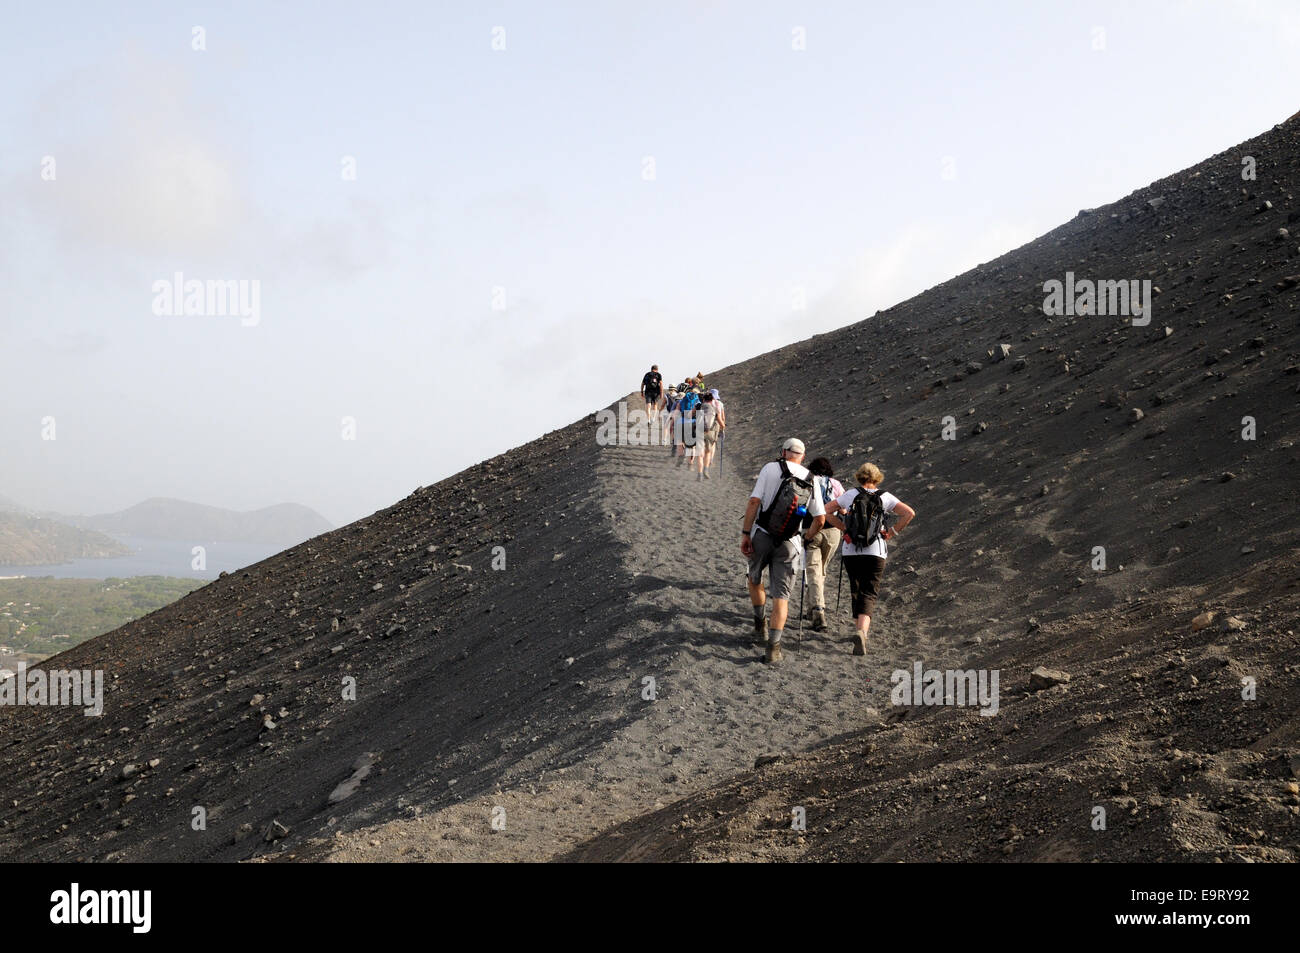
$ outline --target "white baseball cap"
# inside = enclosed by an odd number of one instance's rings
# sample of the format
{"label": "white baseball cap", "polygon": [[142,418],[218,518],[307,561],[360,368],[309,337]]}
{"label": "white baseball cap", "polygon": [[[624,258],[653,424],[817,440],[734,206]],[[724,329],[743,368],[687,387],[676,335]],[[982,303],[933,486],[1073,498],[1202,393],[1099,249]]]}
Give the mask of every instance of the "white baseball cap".
{"label": "white baseball cap", "polygon": [[797,438],[789,438],[783,443],[783,451],[790,451],[801,454],[805,453],[805,447],[802,441]]}

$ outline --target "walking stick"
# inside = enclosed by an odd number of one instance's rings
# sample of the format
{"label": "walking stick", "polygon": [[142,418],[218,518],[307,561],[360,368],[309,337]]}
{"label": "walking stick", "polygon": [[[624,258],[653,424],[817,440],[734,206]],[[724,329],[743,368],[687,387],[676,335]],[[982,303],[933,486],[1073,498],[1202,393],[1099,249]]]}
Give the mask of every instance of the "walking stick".
{"label": "walking stick", "polygon": [[839,573],[839,580],[837,584],[837,616],[839,615],[842,605],[842,596],[843,564],[843,556],[841,553],[839,563],[840,568]]}
{"label": "walking stick", "polygon": [[802,580],[801,585],[801,595],[799,613],[800,625],[799,623],[797,643],[801,650],[801,644],[802,632],[804,624],[804,593],[806,589],[806,553],[803,559],[803,566],[801,576]]}

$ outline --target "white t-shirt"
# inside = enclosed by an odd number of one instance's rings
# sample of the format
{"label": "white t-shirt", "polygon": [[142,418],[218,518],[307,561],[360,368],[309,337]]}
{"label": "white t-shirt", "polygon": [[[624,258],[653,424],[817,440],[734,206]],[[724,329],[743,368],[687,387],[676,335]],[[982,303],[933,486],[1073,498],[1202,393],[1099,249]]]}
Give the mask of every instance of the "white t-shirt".
{"label": "white t-shirt", "polygon": [[[888,558],[888,549],[886,541],[882,538],[878,538],[871,546],[861,549],[853,545],[846,533],[843,539],[842,556],[867,555]],[[863,491],[858,488],[853,488],[846,491],[835,501],[838,505],[840,510],[839,516],[842,521],[857,495]],[[881,502],[885,513],[892,513],[896,505],[900,502],[898,498],[886,491],[876,491],[881,493]]]}
{"label": "white t-shirt", "polygon": [[[773,461],[764,465],[759,474],[751,494],[751,498],[758,498],[760,502],[759,510],[760,514],[770,506],[775,498],[783,478],[779,461]],[[815,480],[802,465],[787,461],[787,466],[791,474],[800,480],[814,481],[814,490],[808,506],[808,514],[813,517],[825,515],[825,508],[815,485]],[[754,529],[761,529],[758,518],[754,524]]]}

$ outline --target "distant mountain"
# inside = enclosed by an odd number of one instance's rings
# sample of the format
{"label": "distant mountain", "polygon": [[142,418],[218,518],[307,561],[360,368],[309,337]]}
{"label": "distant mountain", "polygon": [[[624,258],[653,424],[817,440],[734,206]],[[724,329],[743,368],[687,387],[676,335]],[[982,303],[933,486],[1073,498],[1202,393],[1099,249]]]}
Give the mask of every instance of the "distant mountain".
{"label": "distant mountain", "polygon": [[56,564],[79,558],[97,558],[129,555],[129,548],[99,532],[73,526],[47,518],[0,510],[0,565],[37,565]]}
{"label": "distant mountain", "polygon": [[76,525],[108,534],[178,540],[243,542],[291,546],[333,529],[332,525],[320,514],[302,505],[285,503],[247,512],[239,512],[175,499],[152,498],[122,511],[88,517],[68,517]]}

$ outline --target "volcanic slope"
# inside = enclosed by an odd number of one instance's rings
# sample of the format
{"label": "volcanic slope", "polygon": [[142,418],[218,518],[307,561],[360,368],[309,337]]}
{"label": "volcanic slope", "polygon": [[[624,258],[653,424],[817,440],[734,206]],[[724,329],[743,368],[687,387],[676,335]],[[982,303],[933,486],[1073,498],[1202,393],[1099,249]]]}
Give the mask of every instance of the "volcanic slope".
{"label": "volcanic slope", "polygon": [[[46,662],[49,668],[104,668],[110,682],[103,717],[57,708],[0,708],[0,856],[16,859],[503,859],[676,857],[1040,857],[1145,855],[1162,859],[1294,855],[1295,615],[1300,266],[1295,229],[1300,123],[1295,120],[1101,209],[1089,210],[1038,240],[867,320],[708,375],[726,398],[731,425],[721,478],[693,484],[658,447],[599,447],[592,416],[415,493],[394,506],[215,582],[167,608]],[[867,659],[848,655],[846,608],[829,635],[808,639],[772,670],[749,643],[737,529],[750,479],[790,433],[845,472],[869,458],[919,517],[893,553]],[[1007,697],[999,715],[889,708],[889,673],[919,660],[930,667],[999,665]],[[1150,327],[1104,316],[1045,317],[1043,281],[1149,278],[1159,290]],[[1077,841],[1074,827],[1101,793],[1116,799],[1131,840]],[[803,841],[788,836],[789,811],[824,767],[828,774]],[[1042,806],[1028,830],[977,814],[1003,795]],[[1053,659],[1075,671],[1069,685],[1030,693],[1028,669]],[[1216,608],[1217,623],[1188,636],[1192,609]],[[941,841],[929,825],[936,803],[949,812]],[[868,745],[890,758],[890,776],[873,771]],[[861,815],[861,827],[840,829],[830,813]],[[1244,155],[1256,158],[1258,180],[1241,181]],[[1241,700],[1241,678],[1256,678],[1257,700]],[[1230,613],[1244,628],[1216,627]]]}

